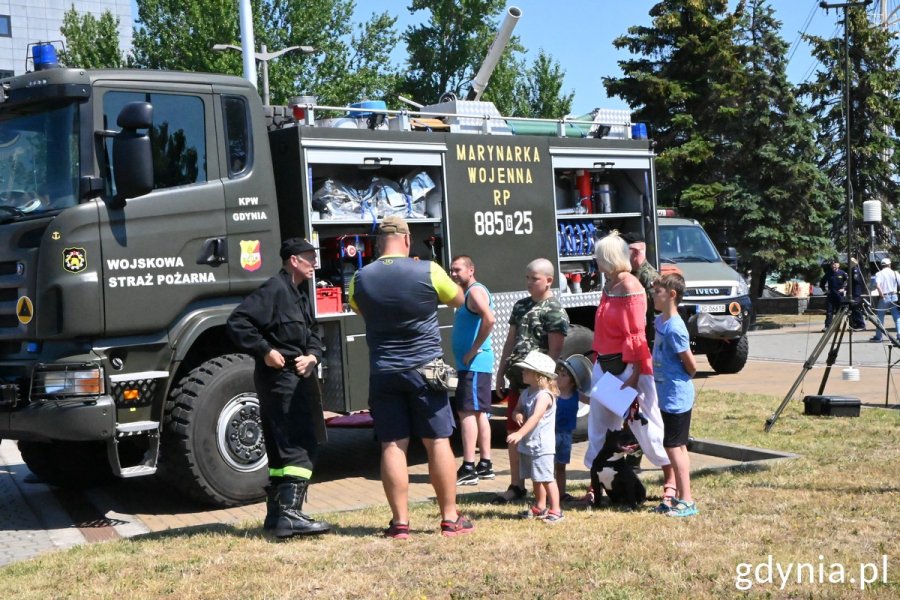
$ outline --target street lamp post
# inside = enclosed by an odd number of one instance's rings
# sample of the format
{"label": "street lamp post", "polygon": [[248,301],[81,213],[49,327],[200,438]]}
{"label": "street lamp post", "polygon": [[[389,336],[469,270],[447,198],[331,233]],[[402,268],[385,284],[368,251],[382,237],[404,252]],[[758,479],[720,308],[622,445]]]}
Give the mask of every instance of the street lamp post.
{"label": "street lamp post", "polygon": [[[262,80],[262,89],[263,103],[268,106],[270,102],[268,72],[268,62],[287,53],[295,50],[299,50],[306,54],[312,53],[316,50],[310,46],[291,46],[275,52],[268,52],[266,44],[260,44],[260,51],[253,54],[254,58],[261,64]],[[211,49],[218,51],[234,50],[243,53],[243,49],[239,46],[231,44],[215,44]]]}

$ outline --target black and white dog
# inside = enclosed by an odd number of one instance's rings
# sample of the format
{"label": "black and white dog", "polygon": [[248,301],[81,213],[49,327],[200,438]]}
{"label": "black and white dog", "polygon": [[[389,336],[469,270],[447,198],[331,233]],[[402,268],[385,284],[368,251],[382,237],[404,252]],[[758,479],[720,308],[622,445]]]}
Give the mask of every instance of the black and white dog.
{"label": "black and white dog", "polygon": [[637,443],[630,431],[626,430],[613,431],[608,430],[604,445],[594,460],[590,469],[594,508],[601,506],[601,500],[604,490],[608,496],[611,504],[620,505],[632,508],[637,508],[646,501],[646,489],[630,465],[626,462],[625,457],[636,449]]}

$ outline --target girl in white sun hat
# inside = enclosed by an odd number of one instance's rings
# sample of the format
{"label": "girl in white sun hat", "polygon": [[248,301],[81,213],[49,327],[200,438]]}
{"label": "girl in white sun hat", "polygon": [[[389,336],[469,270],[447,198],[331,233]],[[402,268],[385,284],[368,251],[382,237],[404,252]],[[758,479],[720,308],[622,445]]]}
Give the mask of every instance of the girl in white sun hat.
{"label": "girl in white sun hat", "polygon": [[556,375],[556,363],[551,357],[538,351],[531,351],[517,365],[522,371],[523,383],[529,387],[522,392],[517,406],[511,416],[520,429],[508,435],[507,443],[516,444],[520,455],[520,473],[522,478],[532,478],[536,503],[520,516],[541,519],[551,525],[563,519],[560,503],[560,493],[554,476],[556,398],[559,392],[555,383]]}

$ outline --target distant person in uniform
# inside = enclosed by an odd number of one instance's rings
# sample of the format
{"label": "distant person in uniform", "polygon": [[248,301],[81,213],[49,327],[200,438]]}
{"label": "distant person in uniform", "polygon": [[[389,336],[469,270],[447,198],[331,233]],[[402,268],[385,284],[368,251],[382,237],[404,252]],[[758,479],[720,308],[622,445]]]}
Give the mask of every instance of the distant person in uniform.
{"label": "distant person in uniform", "polygon": [[646,243],[643,235],[638,232],[627,232],[620,237],[628,244],[631,273],[636,276],[647,293],[648,301],[646,334],[648,341],[652,341],[655,335],[655,331],[653,326],[655,313],[653,299],[653,283],[660,278],[659,272],[646,261]]}
{"label": "distant person in uniform", "polygon": [[319,444],[325,440],[325,426],[316,367],[322,360],[324,347],[319,326],[314,317],[304,283],[313,278],[316,265],[316,248],[305,239],[291,238],[283,242],[279,253],[284,263],[282,269],[253,292],[232,312],[227,322],[228,335],[238,348],[256,358],[254,382],[258,396],[268,462],[267,513],[263,528],[273,530],[279,538],[328,532],[331,528],[327,523],[314,520],[302,512]]}
{"label": "distant person in uniform", "polygon": [[[463,451],[463,463],[457,472],[457,485],[476,485],[480,479],[491,480],[495,478],[491,458],[491,434],[490,421],[494,354],[491,344],[491,335],[495,322],[492,297],[487,288],[475,280],[475,266],[470,256],[462,255],[453,259],[450,268],[450,277],[464,289],[465,302],[456,310],[452,335],[452,343],[458,376],[458,384],[455,397],[455,407],[459,416]],[[475,464],[476,445],[480,455],[479,462]]]}
{"label": "distant person in uniform", "polygon": [[410,437],[414,435],[422,440],[428,456],[429,475],[441,513],[440,531],[445,537],[469,533],[475,529],[472,523],[457,511],[455,459],[449,440],[455,424],[447,392],[430,388],[424,376],[418,369],[443,356],[437,313],[439,303],[459,308],[464,302],[463,291],[436,262],[410,258],[410,229],[405,220],[397,216],[387,216],[379,226],[377,242],[381,256],[355,273],[350,285],[349,296],[350,306],[364,317],[370,359],[369,404],[376,434],[381,446],[381,474],[383,487],[393,516],[383,535],[396,539],[406,539],[409,535],[408,492],[409,482],[407,455]]}
{"label": "distant person in uniform", "polygon": [[843,299],[846,293],[846,289],[848,278],[847,274],[840,268],[840,263],[836,257],[831,261],[830,270],[825,266],[826,271],[821,280],[819,285],[826,293],[826,318],[822,332],[825,332],[832,323],[835,312],[839,310]]}
{"label": "distant person in uniform", "polygon": [[865,331],[866,327],[862,309],[862,296],[867,290],[863,275],[856,259],[851,257],[850,262],[850,276],[852,280],[852,290],[850,322],[849,324],[852,330],[857,331]]}

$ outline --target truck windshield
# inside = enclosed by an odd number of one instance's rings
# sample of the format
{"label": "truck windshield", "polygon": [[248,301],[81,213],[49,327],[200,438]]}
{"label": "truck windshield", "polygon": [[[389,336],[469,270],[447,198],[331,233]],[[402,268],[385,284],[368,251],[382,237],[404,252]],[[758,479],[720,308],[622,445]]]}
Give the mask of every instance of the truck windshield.
{"label": "truck windshield", "polygon": [[0,114],[0,219],[5,221],[11,218],[30,217],[72,206],[77,202],[77,186],[79,166],[77,107],[74,103],[61,106],[57,105],[23,113]]}
{"label": "truck windshield", "polygon": [[718,262],[722,259],[703,229],[695,225],[660,225],[659,230],[659,246],[660,258],[662,262]]}

